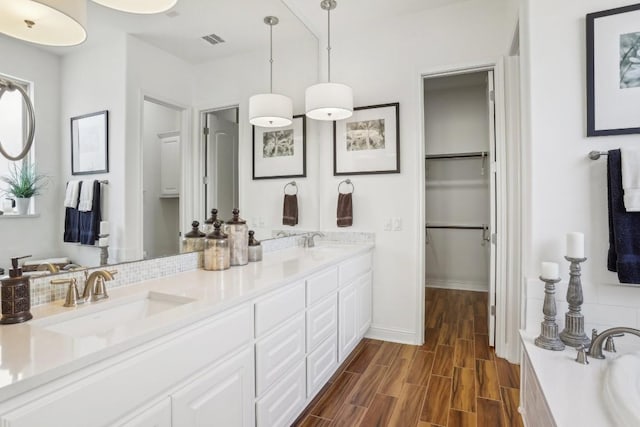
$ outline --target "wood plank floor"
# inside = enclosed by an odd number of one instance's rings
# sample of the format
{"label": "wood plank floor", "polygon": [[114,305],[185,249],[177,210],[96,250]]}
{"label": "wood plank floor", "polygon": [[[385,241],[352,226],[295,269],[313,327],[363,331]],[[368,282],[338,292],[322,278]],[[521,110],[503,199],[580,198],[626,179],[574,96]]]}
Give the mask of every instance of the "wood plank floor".
{"label": "wood plank floor", "polygon": [[523,425],[517,409],[519,402],[519,367],[495,356],[493,349],[488,345],[486,293],[428,288],[426,294],[427,309],[425,343],[420,347],[366,339],[361,342],[329,382],[293,425],[298,427],[369,426],[420,427],[452,426],[479,427],[519,427]]}

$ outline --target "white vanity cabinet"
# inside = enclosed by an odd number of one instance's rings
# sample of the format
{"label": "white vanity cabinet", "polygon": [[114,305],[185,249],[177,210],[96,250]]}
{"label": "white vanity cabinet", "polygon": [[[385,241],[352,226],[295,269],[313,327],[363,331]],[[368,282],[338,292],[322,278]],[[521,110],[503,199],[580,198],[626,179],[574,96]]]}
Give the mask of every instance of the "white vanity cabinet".
{"label": "white vanity cabinet", "polygon": [[521,367],[521,406],[519,409],[525,425],[528,427],[555,427],[556,425],[546,401],[541,387],[537,379],[529,357],[525,350],[523,353]]}
{"label": "white vanity cabinet", "polygon": [[159,402],[143,408],[139,411],[123,420],[114,423],[114,427],[172,427],[171,397],[165,397]]}

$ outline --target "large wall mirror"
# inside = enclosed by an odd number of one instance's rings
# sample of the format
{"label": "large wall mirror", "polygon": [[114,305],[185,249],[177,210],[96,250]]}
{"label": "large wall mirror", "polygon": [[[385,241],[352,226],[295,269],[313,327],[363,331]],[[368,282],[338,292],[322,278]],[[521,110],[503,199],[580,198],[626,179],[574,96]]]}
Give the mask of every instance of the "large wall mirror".
{"label": "large wall mirror", "polygon": [[[49,181],[45,191],[35,199],[31,214],[20,218],[0,215],[0,267],[8,268],[10,257],[25,255],[41,260],[61,258],[88,268],[100,264],[100,250],[96,247],[63,242],[65,189],[68,180],[101,180],[109,183],[102,185],[101,215],[110,224],[109,264],[176,254],[180,249],[180,235],[191,230],[192,220],[204,222],[213,206],[219,209],[219,219],[230,219],[232,207],[240,207],[242,216],[262,239],[273,237],[281,226],[282,190],[288,180],[252,181],[252,128],[246,116],[249,96],[269,91],[269,29],[263,22],[264,16],[275,15],[281,21],[274,29],[273,90],[293,98],[295,115],[304,113],[304,88],[318,81],[318,40],[281,0],[182,0],[169,12],[151,16],[124,14],[88,1],[87,42],[72,48],[50,48],[27,43],[0,34],[0,73],[27,82],[32,90],[37,124],[35,144],[30,160]],[[109,112],[108,173],[72,176],[70,118],[105,110]],[[309,215],[294,232],[318,228],[316,215]],[[307,197],[316,197],[315,180],[299,179]]]}

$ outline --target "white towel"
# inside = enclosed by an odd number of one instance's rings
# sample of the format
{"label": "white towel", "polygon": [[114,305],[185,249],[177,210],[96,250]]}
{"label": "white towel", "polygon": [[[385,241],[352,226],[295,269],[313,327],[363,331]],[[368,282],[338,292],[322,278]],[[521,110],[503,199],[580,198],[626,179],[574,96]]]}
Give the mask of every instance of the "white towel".
{"label": "white towel", "polygon": [[624,203],[627,212],[636,212],[640,211],[640,149],[621,148],[621,161],[622,183],[624,194]]}
{"label": "white towel", "polygon": [[80,198],[78,206],[78,210],[81,212],[88,212],[92,210],[94,180],[83,180],[81,189],[80,194]]}
{"label": "white towel", "polygon": [[76,180],[72,180],[67,183],[64,202],[64,207],[75,208],[78,206],[78,200],[80,184],[80,181]]}

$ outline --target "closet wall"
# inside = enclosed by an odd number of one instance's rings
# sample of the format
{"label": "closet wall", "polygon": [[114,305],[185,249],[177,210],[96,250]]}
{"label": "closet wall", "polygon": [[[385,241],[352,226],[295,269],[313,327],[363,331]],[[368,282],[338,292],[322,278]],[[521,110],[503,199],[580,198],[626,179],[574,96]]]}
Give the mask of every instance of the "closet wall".
{"label": "closet wall", "polygon": [[[427,159],[425,159],[426,175],[426,225],[481,226],[490,224],[489,157],[489,120],[487,72],[479,72],[460,75],[425,79],[425,139]],[[490,245],[482,237],[488,237],[488,233],[478,229],[445,229],[427,228],[426,265],[426,286],[483,291],[488,291],[489,279]],[[433,155],[469,153],[486,152],[488,157],[449,158],[445,159],[428,159]]]}

